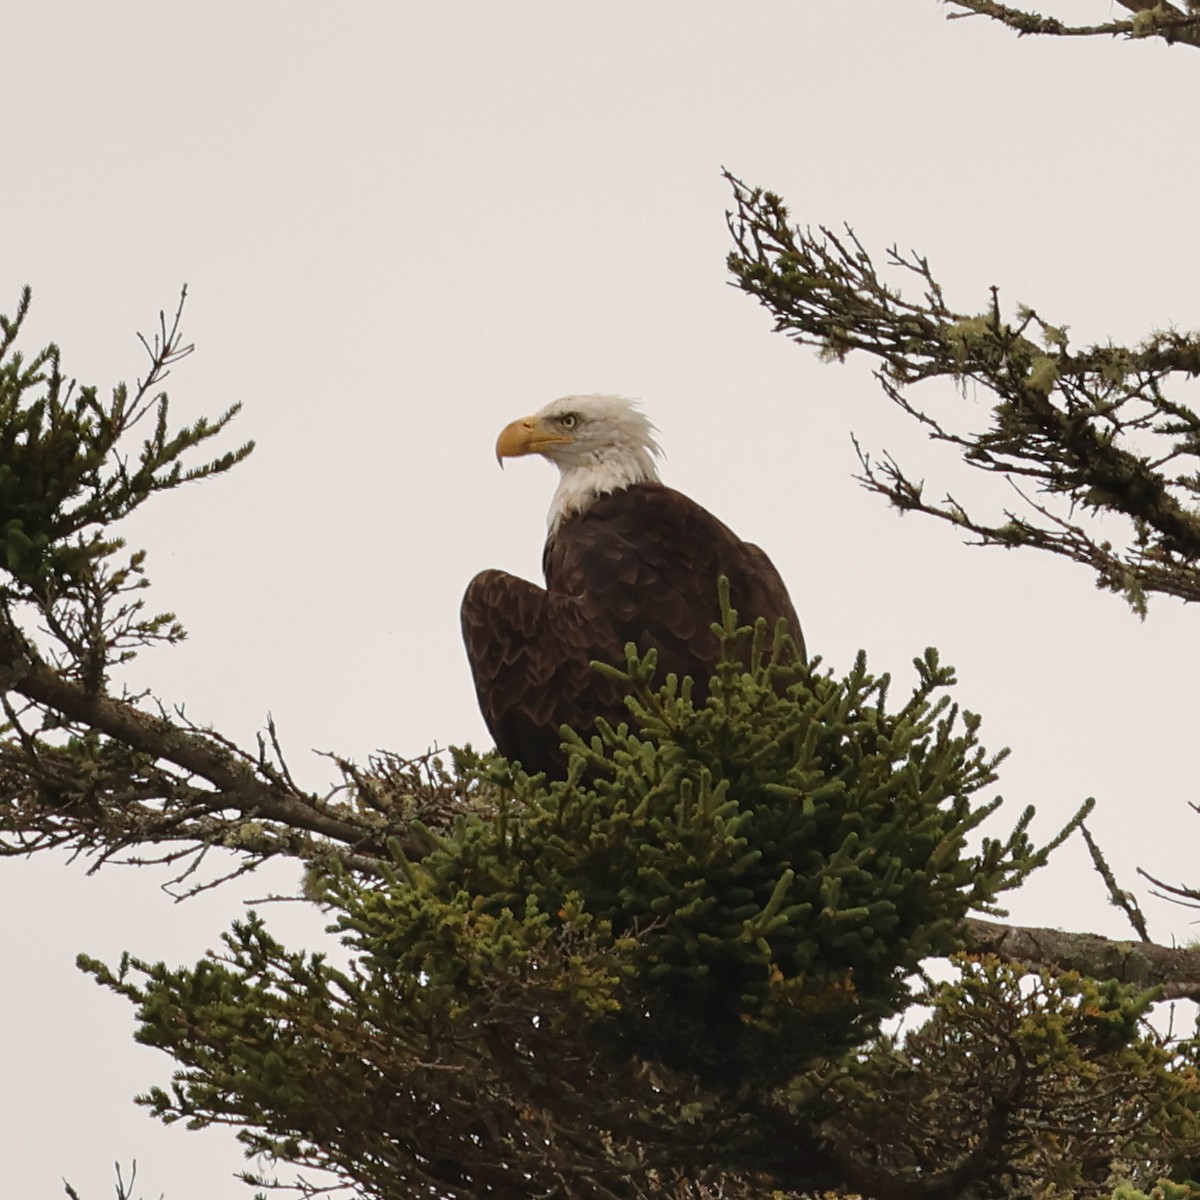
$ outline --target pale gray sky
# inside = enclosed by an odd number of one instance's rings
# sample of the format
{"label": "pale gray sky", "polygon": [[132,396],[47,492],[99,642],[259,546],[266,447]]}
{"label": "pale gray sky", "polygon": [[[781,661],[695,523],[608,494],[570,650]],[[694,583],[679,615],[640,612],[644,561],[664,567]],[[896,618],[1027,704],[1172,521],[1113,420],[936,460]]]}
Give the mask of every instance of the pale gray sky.
{"label": "pale gray sky", "polygon": [[[723,166],[783,193],[801,222],[853,225],[869,247],[914,246],[930,257],[956,308],[982,310],[991,283],[1087,340],[1136,338],[1154,326],[1196,327],[1200,244],[1185,236],[1200,178],[1195,136],[1200,54],[1148,44],[1022,42],[983,20],[948,22],[936,0],[633,0],[428,3],[43,2],[6,11],[0,310],[11,311],[23,282],[36,290],[26,349],[57,338],[68,371],[106,387],[143,370],[136,339],[189,283],[186,332],[198,349],[169,382],[180,419],[246,403],[228,443],[254,436],[260,449],[233,475],[160,500],[128,532],[147,548],[157,604],[181,614],[190,642],[139,659],[128,679],[248,744],[271,711],[298,776],[318,787],[330,778],[319,748],[357,757],[485,738],[459,639],[457,609],[466,580],[485,565],[537,576],[552,469],[532,460],[498,472],[491,451],[498,427],[564,392],[605,390],[640,397],[661,430],[666,477],[769,551],[789,583],[811,649],[843,671],[859,647],[907,684],[911,658],[932,643],[959,669],[961,703],[984,714],[985,743],[1014,747],[1000,783],[1010,820],[1031,801],[1044,837],[1089,793],[1101,801],[1093,826],[1127,886],[1136,866],[1196,883],[1194,684],[1200,614],[1159,599],[1143,624],[1075,567],[1024,553],[970,550],[927,520],[898,518],[853,483],[852,429],[869,448],[895,450],[936,485],[971,486],[878,396],[866,362],[827,367],[771,332],[767,314],[726,285]],[[4,1195],[36,1200],[60,1195],[64,1175],[90,1199],[111,1194],[111,1161],[138,1159],[145,1196],[189,1200],[245,1195],[232,1135],[159,1128],[129,1098],[169,1075],[169,1059],[131,1044],[131,1010],[74,970],[76,952],[190,961],[215,941],[243,898],[290,886],[293,867],[174,908],[151,871],[107,871],[95,878],[48,860],[0,863],[3,933]],[[1011,904],[1019,921],[1126,932],[1075,846]],[[1148,902],[1158,940],[1193,936],[1188,912]],[[276,927],[315,942],[320,921],[292,906],[269,912]],[[1098,21],[1116,13],[1105,0],[1057,5],[1060,14]]]}

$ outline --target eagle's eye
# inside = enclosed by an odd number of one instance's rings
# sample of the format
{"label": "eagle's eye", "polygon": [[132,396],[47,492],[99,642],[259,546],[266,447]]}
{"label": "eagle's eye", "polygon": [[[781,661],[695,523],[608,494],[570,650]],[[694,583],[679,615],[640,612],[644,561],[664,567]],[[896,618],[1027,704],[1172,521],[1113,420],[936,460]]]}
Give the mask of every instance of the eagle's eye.
{"label": "eagle's eye", "polygon": [[560,425],[565,429],[569,430],[574,428],[578,422],[578,418],[576,414],[572,413],[563,414],[559,419]]}

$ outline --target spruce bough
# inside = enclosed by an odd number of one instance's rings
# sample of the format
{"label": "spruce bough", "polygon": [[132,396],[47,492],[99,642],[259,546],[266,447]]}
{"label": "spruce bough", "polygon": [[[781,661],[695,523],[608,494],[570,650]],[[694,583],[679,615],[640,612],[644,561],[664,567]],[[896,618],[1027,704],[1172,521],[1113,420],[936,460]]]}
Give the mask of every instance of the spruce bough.
{"label": "spruce bough", "polygon": [[[811,1181],[832,1169],[816,1129],[832,1102],[819,1081],[911,1001],[907,981],[922,960],[961,948],[960,920],[971,908],[991,911],[1000,893],[1019,884],[1052,849],[1031,843],[1027,810],[1007,837],[966,844],[1000,800],[978,801],[1000,760],[978,744],[979,718],[949,702],[953,673],[931,649],[916,661],[917,685],[899,709],[888,710],[889,678],[869,674],[863,655],[844,679],[797,661],[785,638],[770,665],[746,673],[738,652],[766,630],[741,628],[724,598],[721,664],[702,703],[689,679],[654,686],[654,656],[628,653],[629,721],[585,740],[569,731],[570,775],[549,785],[495,757],[459,752],[456,770],[470,778],[475,807],[444,830],[425,829],[433,849],[418,862],[400,854],[383,881],[334,871],[321,882],[322,899],[352,956],[348,968],[285,950],[254,915],[234,927],[221,954],[182,970],[126,958],[116,971],[85,957],[80,965],[139,1006],[140,1040],[167,1050],[180,1066],[172,1086],[142,1097],[163,1119],[237,1123],[250,1150],[336,1170],[364,1186],[399,1177],[439,1187],[463,1196],[525,1173],[532,1193],[567,1169],[577,1179],[684,1168],[694,1155],[708,1170],[773,1169]],[[783,1120],[787,1142],[770,1133]]]}

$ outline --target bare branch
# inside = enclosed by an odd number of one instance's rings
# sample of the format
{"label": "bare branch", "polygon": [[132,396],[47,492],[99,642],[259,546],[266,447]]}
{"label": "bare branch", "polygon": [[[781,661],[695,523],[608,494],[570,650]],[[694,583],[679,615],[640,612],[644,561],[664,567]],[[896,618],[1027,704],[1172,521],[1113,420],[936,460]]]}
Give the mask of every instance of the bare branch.
{"label": "bare branch", "polygon": [[1132,19],[1115,20],[1093,25],[1071,25],[1055,18],[1048,18],[1030,10],[1021,9],[992,0],[944,0],[962,11],[949,13],[947,19],[952,20],[979,15],[998,21],[1020,35],[1044,35],[1065,37],[1122,36],[1133,39],[1156,37],[1172,43],[1200,46],[1200,13],[1194,12],[1195,4],[1188,2],[1189,13],[1165,0],[1116,0],[1126,9],[1136,14]]}
{"label": "bare branch", "polygon": [[993,954],[1006,961],[1054,971],[1075,971],[1094,979],[1110,979],[1147,988],[1161,987],[1163,999],[1183,999],[1200,1000],[1200,948],[1181,949],[1144,942],[1123,942],[1092,934],[1067,932],[1048,928],[1011,926],[969,917],[963,924],[975,950]]}
{"label": "bare branch", "polygon": [[[378,873],[393,838],[406,853],[417,858],[429,849],[428,836],[414,831],[412,822],[437,803],[445,819],[467,800],[462,783],[454,785],[419,776],[419,763],[393,763],[381,776],[341,764],[355,797],[319,796],[301,791],[288,772],[187,721],[149,714],[131,702],[92,692],[43,663],[18,632],[0,628],[0,671],[8,678],[9,696],[18,695],[32,704],[28,712],[41,718],[44,732],[35,735],[6,698],[4,707],[17,740],[0,746],[0,855],[63,847],[95,856],[97,866],[109,861],[183,863],[176,883],[188,881],[211,846],[233,851],[253,863],[283,854],[311,862],[338,860],[349,870]],[[405,786],[414,787],[425,799],[404,805]],[[44,735],[78,730],[66,743]],[[154,845],[165,848],[157,858],[145,852]],[[210,885],[189,886],[187,895]]]}
{"label": "bare branch", "polygon": [[1109,892],[1110,902],[1124,913],[1143,943],[1151,943],[1145,917],[1134,895],[1130,892],[1120,887],[1112,870],[1095,840],[1086,826],[1081,824],[1081,831],[1089,850],[1095,868],[1103,879]]}

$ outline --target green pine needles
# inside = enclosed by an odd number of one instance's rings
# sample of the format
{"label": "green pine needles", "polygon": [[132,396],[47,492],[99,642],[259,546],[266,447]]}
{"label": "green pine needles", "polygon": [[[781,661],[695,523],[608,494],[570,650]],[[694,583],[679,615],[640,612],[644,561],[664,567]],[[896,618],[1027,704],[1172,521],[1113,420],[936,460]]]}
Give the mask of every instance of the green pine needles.
{"label": "green pine needles", "polygon": [[1047,857],[1028,837],[1029,811],[1002,840],[977,835],[999,801],[978,802],[1000,759],[978,745],[979,717],[960,711],[945,694],[954,677],[931,650],[917,661],[917,682],[906,702],[889,711],[887,678],[870,675],[862,655],[844,679],[800,663],[785,636],[768,666],[747,673],[738,657],[767,631],[740,627],[724,598],[723,661],[702,702],[690,679],[653,687],[654,658],[629,652],[630,721],[584,740],[570,733],[570,777],[547,786],[494,758],[462,753],[458,769],[472,780],[473,806],[442,831],[424,830],[434,848],[417,863],[400,855],[384,880],[334,871],[322,889],[351,960],[346,967],[284,949],[254,916],[227,935],[224,953],[182,970],[126,958],[117,972],[86,958],[80,965],[139,1006],[140,1040],[167,1049],[179,1066],[173,1086],[142,1098],[165,1120],[240,1123],[249,1150],[335,1171],[377,1195],[610,1195],[650,1194],[614,1182],[750,1168],[803,1184],[840,1175],[817,1130],[833,1102],[827,1079],[911,999],[906,982],[922,960],[961,948],[960,919],[972,908],[987,910]]}
{"label": "green pine needles", "polygon": [[908,1001],[905,980],[923,960],[961,947],[960,919],[972,908],[985,910],[1046,858],[1028,839],[1029,809],[1004,840],[986,838],[970,853],[967,840],[1000,802],[976,803],[973,796],[992,781],[1003,754],[991,756],[977,743],[978,716],[960,712],[944,693],[955,679],[931,649],[917,662],[918,681],[907,702],[888,712],[889,679],[869,674],[863,655],[843,680],[798,663],[785,639],[771,664],[748,674],[737,662],[749,639],[766,633],[738,627],[725,594],[723,602],[723,659],[704,703],[696,703],[690,679],[653,688],[654,656],[629,652],[630,722],[616,729],[603,725],[589,743],[567,730],[572,759],[569,778],[548,787],[502,768],[480,769],[496,791],[495,817],[463,824],[418,866],[405,866],[409,910],[400,920],[396,953],[425,905],[466,893],[477,911],[559,913],[574,905],[636,943],[629,957],[632,979],[617,996],[613,1025],[630,1052],[733,1085],[776,1086],[811,1062],[860,1043]]}
{"label": "green pine needles", "polygon": [[151,339],[141,339],[150,361],[146,376],[133,388],[119,383],[105,402],[95,386],[79,386],[61,373],[59,348],[52,343],[28,358],[14,346],[29,312],[31,292],[25,288],[13,317],[0,315],[0,566],[6,577],[0,588],[0,630],[7,631],[18,608],[30,608],[59,645],[65,667],[98,691],[108,666],[129,658],[138,645],[184,636],[172,614],[145,615],[136,593],[145,587],[142,551],[117,559],[124,544],[111,528],[155,493],[229,469],[251,452],[251,442],[202,464],[185,467],[182,462],[191,450],[220,433],[239,411],[235,404],[218,418],[171,429],[167,394],[156,390],[174,364],[192,351],[179,334],[185,288],[172,322],[160,313],[160,331]]}
{"label": "green pine needles", "polygon": [[[1107,1196],[1118,1183],[1114,1200],[1146,1200],[1130,1181],[1155,1182],[1172,1154],[1184,1159],[1200,1150],[1195,1120],[1200,1089],[1195,1041],[1173,1044],[1142,1033],[1154,994],[1111,981],[1093,981],[1070,971],[1051,976],[986,959],[957,962],[958,978],[932,988],[920,999],[931,1007],[931,1019],[902,1040],[882,1039],[834,1087],[839,1096],[838,1120],[826,1124],[826,1137],[866,1163],[875,1179],[920,1178],[932,1195],[990,1198]],[[1165,1185],[1152,1191],[1161,1200],[1198,1200],[1200,1187]]]}

